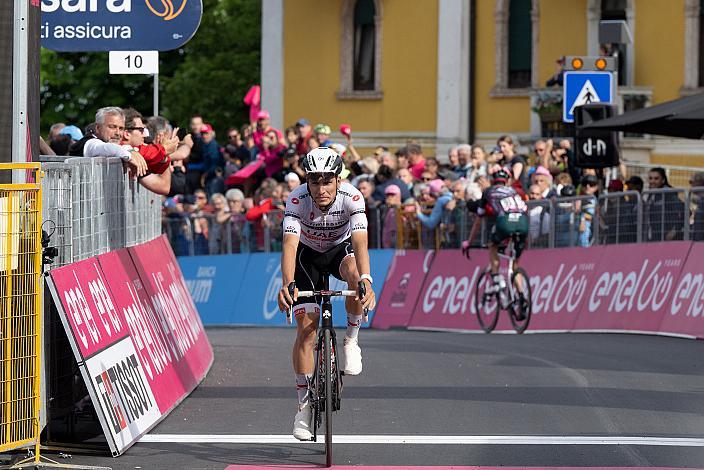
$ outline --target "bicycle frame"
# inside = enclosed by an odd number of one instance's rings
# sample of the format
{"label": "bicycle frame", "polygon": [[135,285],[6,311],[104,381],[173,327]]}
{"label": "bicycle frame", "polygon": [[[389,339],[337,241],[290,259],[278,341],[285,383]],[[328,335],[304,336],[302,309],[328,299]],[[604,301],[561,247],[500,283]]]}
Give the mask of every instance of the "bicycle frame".
{"label": "bicycle frame", "polygon": [[[329,273],[322,272],[322,289],[317,291],[299,291],[298,298],[314,297],[321,308],[320,321],[317,334],[315,362],[313,376],[309,383],[309,394],[312,408],[314,412],[312,427],[312,441],[317,443],[317,431],[322,422],[322,411],[326,412],[325,427],[326,464],[329,468],[332,464],[332,412],[340,409],[342,382],[342,373],[339,368],[337,351],[336,334],[333,325],[333,319],[331,297],[336,296],[350,296],[354,297],[358,294],[353,290],[329,291]],[[287,311],[287,319],[290,324],[293,307]]]}

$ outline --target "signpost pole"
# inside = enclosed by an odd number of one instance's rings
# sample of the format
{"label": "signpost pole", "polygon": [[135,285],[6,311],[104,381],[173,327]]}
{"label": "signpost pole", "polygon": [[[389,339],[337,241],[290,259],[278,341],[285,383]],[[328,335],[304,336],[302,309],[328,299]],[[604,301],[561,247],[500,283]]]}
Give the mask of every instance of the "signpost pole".
{"label": "signpost pole", "polygon": [[153,116],[159,116],[159,75],[160,74],[156,73],[152,76],[154,77],[153,82]]}

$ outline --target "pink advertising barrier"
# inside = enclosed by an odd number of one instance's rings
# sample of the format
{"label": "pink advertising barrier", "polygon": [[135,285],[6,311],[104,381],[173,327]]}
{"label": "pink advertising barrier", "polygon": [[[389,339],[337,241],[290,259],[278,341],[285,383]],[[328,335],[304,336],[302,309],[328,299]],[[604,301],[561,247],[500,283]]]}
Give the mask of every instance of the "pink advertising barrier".
{"label": "pink advertising barrier", "polygon": [[616,245],[607,246],[598,267],[598,273],[588,291],[588,295],[574,328],[576,330],[618,330],[652,332],[659,332],[663,317],[670,304],[680,273],[690,251],[691,242],[667,242],[663,243]]}
{"label": "pink advertising barrier", "polygon": [[680,275],[667,304],[659,328],[661,332],[680,334],[704,339],[704,243],[693,243],[685,263],[681,270]]}
{"label": "pink advertising barrier", "polygon": [[[521,265],[525,267],[530,279],[533,308],[529,328],[531,330],[572,330],[587,300],[589,292],[599,270],[604,251],[604,247],[593,247],[591,248],[571,248],[536,250],[527,250],[521,259]],[[505,322],[508,329],[512,329],[511,325]]]}
{"label": "pink advertising barrier", "polygon": [[[595,276],[596,268],[603,252],[603,248],[579,249],[528,250],[521,260],[529,275],[533,300],[533,313],[530,330],[570,330],[575,324],[578,314],[585,302],[588,289]],[[474,306],[475,288],[477,280],[488,264],[488,254],[486,250],[477,250],[472,253],[471,260],[466,260],[458,250],[444,250],[437,253],[419,295],[409,327],[419,328],[473,330],[480,330]],[[502,313],[496,331],[513,330],[507,315]],[[506,275],[506,262],[502,261],[501,271]],[[380,308],[376,314],[382,318],[386,311]]]}
{"label": "pink advertising barrier", "polygon": [[48,283],[109,445],[114,455],[121,454],[164,417],[201,382],[213,361],[213,353],[199,317],[174,257],[163,238],[161,237],[143,245],[102,255],[50,271]]}
{"label": "pink advertising barrier", "polygon": [[[521,261],[529,274],[533,301],[533,316],[528,331],[621,331],[663,333],[699,337],[704,336],[704,275],[700,267],[704,265],[704,245],[688,242],[669,242],[648,244],[527,251]],[[416,299],[413,315],[408,323],[409,328],[480,331],[474,307],[474,292],[477,279],[489,261],[485,250],[477,250],[467,262],[456,249],[437,252]],[[376,313],[375,327],[394,324],[402,313],[392,309],[385,297]],[[496,330],[512,330],[507,316],[503,312]],[[397,285],[402,274],[396,274],[390,285]],[[404,305],[411,303],[406,296]],[[388,312],[393,312],[390,318],[385,317]]]}
{"label": "pink advertising barrier", "polygon": [[[372,323],[372,328],[383,329],[388,329],[392,327],[406,327],[411,319],[418,295],[422,287],[426,275],[430,268],[434,252],[418,250],[398,250],[394,255],[384,285],[375,316]],[[383,316],[377,313],[383,311]]]}
{"label": "pink advertising barrier", "polygon": [[[440,250],[435,255],[429,271],[425,276],[425,280],[418,296],[413,314],[408,326],[412,328],[435,329],[480,330],[474,311],[474,287],[482,271],[488,265],[488,256],[486,250],[478,250],[473,253],[471,261],[462,256],[459,250]],[[382,316],[383,312],[379,309],[375,315]]]}

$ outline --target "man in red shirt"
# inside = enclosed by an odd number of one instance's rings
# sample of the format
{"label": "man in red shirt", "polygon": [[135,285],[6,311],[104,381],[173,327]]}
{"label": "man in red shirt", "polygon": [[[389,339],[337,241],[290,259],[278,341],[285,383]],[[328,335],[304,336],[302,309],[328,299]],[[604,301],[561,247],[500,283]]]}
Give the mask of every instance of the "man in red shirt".
{"label": "man in red shirt", "polygon": [[423,156],[422,149],[420,145],[413,143],[411,143],[406,146],[406,148],[409,164],[409,169],[416,180],[421,180],[421,176],[425,168],[425,157]]}
{"label": "man in red shirt", "polygon": [[270,116],[267,110],[261,110],[257,115],[256,129],[253,133],[253,137],[254,143],[260,152],[264,150],[264,137],[272,130],[277,134],[279,141],[283,141],[283,135],[281,131],[270,126]]}
{"label": "man in red shirt", "polygon": [[313,136],[313,130],[309,120],[302,118],[296,122],[296,126],[298,130],[299,136],[296,146],[296,150],[298,155],[306,155],[310,150],[308,144],[309,139]]}
{"label": "man in red shirt", "polygon": [[170,154],[176,150],[179,140],[176,134],[178,129],[174,130],[163,142],[157,142],[150,144],[145,144],[144,139],[148,130],[140,113],[133,109],[129,108],[124,110],[125,116],[125,129],[122,136],[121,145],[137,150],[144,158],[147,164],[148,173],[140,179],[140,184],[151,191],[161,195],[168,195],[170,190],[171,182]]}

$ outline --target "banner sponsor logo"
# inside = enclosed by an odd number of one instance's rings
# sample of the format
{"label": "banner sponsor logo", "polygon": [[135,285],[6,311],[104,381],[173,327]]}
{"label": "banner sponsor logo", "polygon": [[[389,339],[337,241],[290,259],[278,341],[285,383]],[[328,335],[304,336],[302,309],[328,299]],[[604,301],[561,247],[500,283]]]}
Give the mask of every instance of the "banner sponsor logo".
{"label": "banner sponsor logo", "polygon": [[264,320],[267,321],[274,319],[279,312],[278,301],[278,294],[282,285],[282,277],[279,260],[275,259],[269,259],[266,271],[271,273],[264,298],[262,313]]}
{"label": "banner sponsor logo", "polygon": [[[639,271],[626,271],[604,272],[597,279],[589,299],[588,306],[589,312],[595,312],[599,310],[609,312],[615,312],[632,311],[634,307],[640,312],[645,311],[658,311],[665,303],[669,296],[675,281],[675,273],[669,271],[665,272],[661,269],[665,263],[661,261],[652,261],[645,259]],[[670,266],[679,265],[680,260],[666,260],[676,264],[670,264]]]}
{"label": "banner sponsor logo", "polygon": [[210,299],[211,292],[213,291],[213,281],[216,276],[217,270],[216,266],[202,266],[197,269],[196,279],[185,280],[192,298],[195,303],[207,303]]}
{"label": "banner sponsor logo", "polygon": [[704,276],[700,273],[695,274],[691,272],[687,272],[681,277],[671,303],[670,311],[670,315],[676,315],[682,312],[688,317],[696,318],[703,315],[704,309]]}
{"label": "banner sponsor logo", "polygon": [[[578,266],[573,265],[570,269],[564,264],[560,262],[555,275],[530,276],[530,281],[533,306],[533,315],[544,313],[551,313],[563,311],[570,313],[577,312],[587,291],[588,283],[588,276],[578,272]],[[593,263],[590,270],[594,269]]]}
{"label": "banner sponsor logo", "polygon": [[432,277],[425,291],[422,302],[422,309],[425,314],[429,314],[434,312],[444,315],[466,314],[469,310],[473,314],[475,313],[474,302],[469,302],[473,297],[474,287],[483,269],[478,266],[474,266],[470,276],[451,276],[437,275]]}
{"label": "banner sponsor logo", "polygon": [[85,51],[152,50],[164,51],[178,48],[187,42],[195,33],[199,25],[202,14],[202,0],[41,0],[42,21],[40,32],[43,47],[59,51]]}
{"label": "banner sponsor logo", "polygon": [[132,441],[135,437],[148,430],[161,416],[158,406],[150,388],[131,339],[125,338],[100,353],[93,356],[86,361],[87,370],[93,383],[98,405],[103,410],[110,432],[118,447],[122,447]]}

